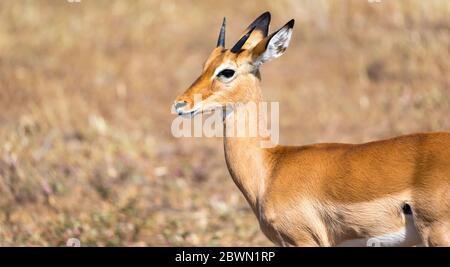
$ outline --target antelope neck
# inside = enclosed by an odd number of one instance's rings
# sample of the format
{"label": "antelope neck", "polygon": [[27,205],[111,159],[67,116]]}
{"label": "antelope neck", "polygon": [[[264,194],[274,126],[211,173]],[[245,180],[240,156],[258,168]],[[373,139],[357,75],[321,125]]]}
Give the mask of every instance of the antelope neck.
{"label": "antelope neck", "polygon": [[[260,206],[266,187],[266,168],[263,162],[265,152],[261,145],[261,141],[268,139],[261,137],[239,137],[231,136],[227,130],[231,127],[235,127],[234,123],[236,119],[237,108],[225,117],[224,124],[224,147],[226,164],[234,182],[242,192],[258,218],[260,218],[261,213]],[[254,87],[250,88],[251,92],[247,95],[251,95],[247,101],[253,101],[258,105],[262,100],[259,82],[257,82]],[[259,107],[256,116],[258,123],[262,120],[265,120],[263,114],[259,114]],[[249,122],[247,119],[246,125],[247,127]]]}

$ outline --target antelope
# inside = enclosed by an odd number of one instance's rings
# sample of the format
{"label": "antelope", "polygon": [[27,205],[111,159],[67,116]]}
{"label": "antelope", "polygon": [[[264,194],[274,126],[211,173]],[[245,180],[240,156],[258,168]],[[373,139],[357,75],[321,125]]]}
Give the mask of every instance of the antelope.
{"label": "antelope", "polygon": [[[226,164],[232,179],[243,194],[258,219],[261,230],[275,245],[282,246],[401,246],[423,245],[428,246],[450,246],[450,132],[419,133],[360,144],[323,143],[300,146],[285,146],[261,147],[260,141],[268,137],[250,136],[236,137],[227,133],[226,128],[231,126],[237,109],[224,114],[224,147]],[[225,49],[225,17],[221,27],[217,44],[205,62],[202,73],[187,90],[176,98],[173,108],[180,116],[191,116],[211,110],[211,106],[224,107],[231,102],[262,102],[260,66],[264,63],[281,56],[289,45],[294,25],[293,18],[278,30],[268,35],[271,16],[269,12],[265,12],[249,25],[232,49]],[[202,96],[200,104],[194,104],[195,94]]]}

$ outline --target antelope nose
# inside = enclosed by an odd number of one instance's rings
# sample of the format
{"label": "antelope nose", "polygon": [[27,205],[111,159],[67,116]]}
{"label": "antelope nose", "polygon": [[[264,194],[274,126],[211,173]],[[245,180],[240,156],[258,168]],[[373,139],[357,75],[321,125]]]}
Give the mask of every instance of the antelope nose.
{"label": "antelope nose", "polygon": [[176,112],[180,115],[183,113],[181,109],[185,106],[186,106],[187,102],[185,101],[177,101],[176,103],[175,101],[174,107]]}

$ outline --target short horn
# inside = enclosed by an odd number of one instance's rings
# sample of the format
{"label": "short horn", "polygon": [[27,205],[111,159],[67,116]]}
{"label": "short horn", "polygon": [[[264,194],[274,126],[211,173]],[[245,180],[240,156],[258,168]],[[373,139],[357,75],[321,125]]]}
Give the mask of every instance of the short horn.
{"label": "short horn", "polygon": [[225,34],[226,22],[226,18],[224,17],[222,25],[220,31],[217,43],[217,47],[225,47]]}

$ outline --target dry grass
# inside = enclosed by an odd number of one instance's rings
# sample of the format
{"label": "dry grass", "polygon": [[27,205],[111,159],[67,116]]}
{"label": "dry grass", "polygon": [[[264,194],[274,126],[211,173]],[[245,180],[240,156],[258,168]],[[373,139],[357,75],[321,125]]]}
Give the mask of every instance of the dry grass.
{"label": "dry grass", "polygon": [[227,40],[235,40],[251,20],[266,9],[273,13],[273,30],[291,18],[297,19],[294,37],[286,55],[262,68],[263,84],[267,100],[281,101],[281,143],[298,144],[328,141],[359,142],[419,131],[450,130],[450,1],[426,1],[420,0],[386,1],[371,4],[365,1],[218,1],[89,1],[71,3],[61,1],[0,1],[0,245],[64,245],[68,237],[78,237],[83,245],[156,246],[202,245],[211,246],[250,245],[271,245],[260,232],[258,224],[247,204],[227,173],[220,139],[174,139],[170,133],[171,119],[170,106],[175,96],[187,87],[199,73],[201,64],[215,43],[221,18],[225,15],[229,21]]}

